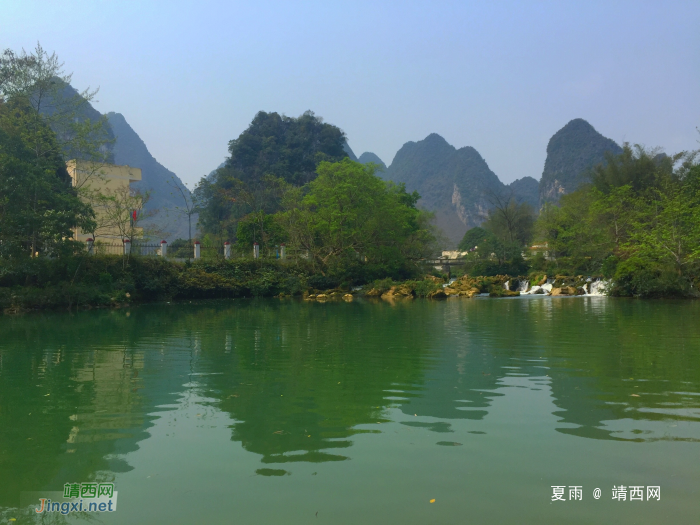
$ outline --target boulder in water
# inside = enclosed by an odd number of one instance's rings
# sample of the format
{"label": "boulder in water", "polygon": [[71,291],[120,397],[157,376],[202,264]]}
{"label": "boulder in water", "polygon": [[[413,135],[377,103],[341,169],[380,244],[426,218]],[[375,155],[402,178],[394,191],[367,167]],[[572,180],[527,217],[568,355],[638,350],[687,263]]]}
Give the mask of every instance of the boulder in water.
{"label": "boulder in water", "polygon": [[447,296],[444,291],[445,290],[437,290],[430,292],[427,296],[427,298],[432,299],[443,299],[447,298]]}
{"label": "boulder in water", "polygon": [[413,290],[407,285],[403,284],[398,286],[393,286],[386,292],[380,297],[384,298],[413,298]]}

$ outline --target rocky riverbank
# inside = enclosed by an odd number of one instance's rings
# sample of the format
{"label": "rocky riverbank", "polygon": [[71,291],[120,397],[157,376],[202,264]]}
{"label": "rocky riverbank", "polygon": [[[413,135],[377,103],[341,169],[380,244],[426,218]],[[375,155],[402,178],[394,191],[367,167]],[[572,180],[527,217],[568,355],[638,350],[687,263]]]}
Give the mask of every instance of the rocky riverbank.
{"label": "rocky riverbank", "polygon": [[350,290],[337,289],[325,290],[310,290],[303,294],[304,299],[322,301],[337,299],[351,300],[356,296],[389,300],[422,297],[433,299],[444,299],[450,297],[472,298],[477,296],[502,297],[514,297],[523,295],[572,296],[605,296],[611,283],[597,277],[555,275],[551,277],[547,275],[538,275],[530,277],[515,277],[504,275],[489,277],[482,276],[474,277],[466,275],[449,281],[427,274],[422,280],[414,280],[402,282],[393,282],[389,280],[380,281]]}

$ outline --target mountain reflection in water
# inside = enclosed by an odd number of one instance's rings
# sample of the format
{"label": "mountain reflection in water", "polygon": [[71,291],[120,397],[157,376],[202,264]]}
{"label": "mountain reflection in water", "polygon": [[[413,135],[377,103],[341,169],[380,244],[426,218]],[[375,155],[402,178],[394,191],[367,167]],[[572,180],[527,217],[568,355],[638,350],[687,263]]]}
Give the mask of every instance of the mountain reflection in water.
{"label": "mountain reflection in water", "polygon": [[[462,445],[468,433],[472,441],[489,439],[488,421],[495,403],[517,403],[527,391],[540,394],[543,421],[532,421],[569,437],[638,442],[700,440],[700,305],[696,302],[645,302],[595,298],[534,298],[521,299],[329,303],[265,300],[143,306],[129,310],[0,317],[0,508],[18,507],[22,491],[61,490],[65,481],[111,480],[139,466],[130,460],[145,440],[164,439],[152,429],[167,413],[188,414],[205,430],[208,421],[226,419],[231,441],[259,458],[258,475],[276,477],[294,473],[293,464],[344,461],[356,457],[352,450],[357,434],[382,434],[387,424],[397,423],[408,432],[433,432],[438,445]],[[168,428],[177,433],[180,423],[168,420]],[[455,438],[458,423],[464,435]]]}

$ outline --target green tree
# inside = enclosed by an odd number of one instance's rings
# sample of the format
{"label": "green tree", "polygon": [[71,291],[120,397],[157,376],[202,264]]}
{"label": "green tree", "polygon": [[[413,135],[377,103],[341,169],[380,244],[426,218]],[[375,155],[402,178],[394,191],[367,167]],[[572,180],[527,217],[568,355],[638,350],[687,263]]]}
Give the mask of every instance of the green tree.
{"label": "green tree", "polygon": [[36,155],[36,140],[27,140],[25,113],[36,111],[21,100],[12,99],[6,102],[0,101],[0,255],[17,257],[47,254],[58,255],[71,251],[76,247],[70,239],[76,226],[87,232],[94,228],[94,213],[89,205],[84,203],[78,196],[77,190],[73,188],[63,159],[53,143],[55,136],[46,125],[40,133],[35,133],[34,138],[41,134],[42,155]]}
{"label": "green tree", "polygon": [[[22,112],[22,133],[24,142],[37,158],[61,156],[65,159],[78,159],[92,162],[95,166],[110,161],[113,139],[106,116],[86,115],[99,90],[88,89],[78,92],[70,86],[72,75],[64,72],[64,65],[54,53],[50,54],[38,44],[31,54],[23,50],[18,53],[7,48],[0,56],[0,98],[6,101],[15,101],[33,110]],[[51,140],[47,140],[48,131],[53,131]],[[84,177],[83,183],[87,183],[90,177]],[[100,176],[96,170],[95,176]]]}
{"label": "green tree", "polygon": [[[316,167],[320,161],[339,161],[347,156],[344,150],[345,135],[339,128],[325,123],[309,110],[298,118],[285,117],[275,113],[259,112],[250,125],[239,137],[229,143],[230,156],[223,167],[218,169],[213,176],[202,179],[195,193],[200,202],[199,215],[200,226],[204,232],[214,234],[225,240],[235,240],[238,230],[238,221],[250,214],[259,218],[281,210],[283,195],[292,187],[300,187],[316,178]],[[264,228],[264,223],[259,221],[260,233]]]}
{"label": "green tree", "polygon": [[537,231],[549,244],[550,250],[557,258],[556,264],[568,272],[603,273],[613,277],[615,294],[644,296],[695,293],[700,274],[700,168],[696,162],[697,154],[684,152],[670,156],[638,146],[631,147],[627,143],[619,156],[608,156],[605,163],[595,167],[589,184],[570,194],[562,197],[559,207],[544,207],[537,223]]}
{"label": "green tree", "polygon": [[379,267],[390,273],[406,267],[411,259],[424,257],[432,253],[434,237],[429,225],[427,216],[415,207],[419,195],[406,193],[404,186],[384,182],[375,175],[376,167],[358,163],[345,159],[338,163],[321,162],[317,169],[318,177],[308,185],[308,193],[302,197],[300,192],[296,193],[297,203],[287,202],[288,210],[278,214],[277,219],[285,229],[291,245],[306,251],[321,271],[340,265],[351,265],[358,261]]}
{"label": "green tree", "polygon": [[82,179],[86,183],[92,176],[99,177],[99,166],[110,157],[110,135],[104,118],[92,119],[85,116],[85,110],[97,92],[88,90],[77,94],[70,86],[71,76],[63,73],[63,65],[54,54],[49,54],[39,44],[32,53],[5,50],[0,56],[0,172],[0,191],[2,252],[32,255],[47,253],[55,254],[71,247],[70,238],[75,227],[90,232],[94,227],[92,210],[78,198],[82,187],[73,187],[65,167],[66,159],[74,158],[92,161],[96,172]]}
{"label": "green tree", "polygon": [[512,193],[503,194],[490,191],[489,200],[492,206],[488,213],[487,219],[482,226],[493,234],[504,244],[522,246],[526,245],[532,238],[535,215],[533,209],[528,203],[518,202]]}
{"label": "green tree", "polygon": [[493,234],[481,227],[475,227],[468,230],[465,234],[458,247],[462,251],[469,251],[482,244],[487,239],[493,238]]}

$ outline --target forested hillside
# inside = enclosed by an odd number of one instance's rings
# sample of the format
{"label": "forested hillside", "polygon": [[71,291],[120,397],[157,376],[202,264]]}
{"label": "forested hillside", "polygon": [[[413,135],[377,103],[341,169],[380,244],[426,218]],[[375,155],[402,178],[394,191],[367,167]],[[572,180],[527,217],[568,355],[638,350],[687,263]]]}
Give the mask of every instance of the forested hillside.
{"label": "forested hillside", "polygon": [[274,213],[282,207],[281,198],[288,186],[300,187],[315,179],[317,165],[322,161],[334,162],[349,157],[345,134],[338,127],[325,123],[310,110],[297,118],[282,116],[277,113],[259,112],[245,131],[237,138],[229,142],[229,155],[223,167],[216,170],[213,175],[202,179],[197,194],[202,204],[200,222],[203,232],[230,240],[236,239],[240,219],[255,213]]}
{"label": "forested hillside", "polygon": [[547,155],[539,189],[540,203],[549,202],[557,202],[562,195],[573,191],[586,181],[591,169],[598,164],[605,162],[605,153],[619,154],[623,150],[614,141],[601,135],[586,121],[579,118],[571,121],[551,137],[547,147]]}

